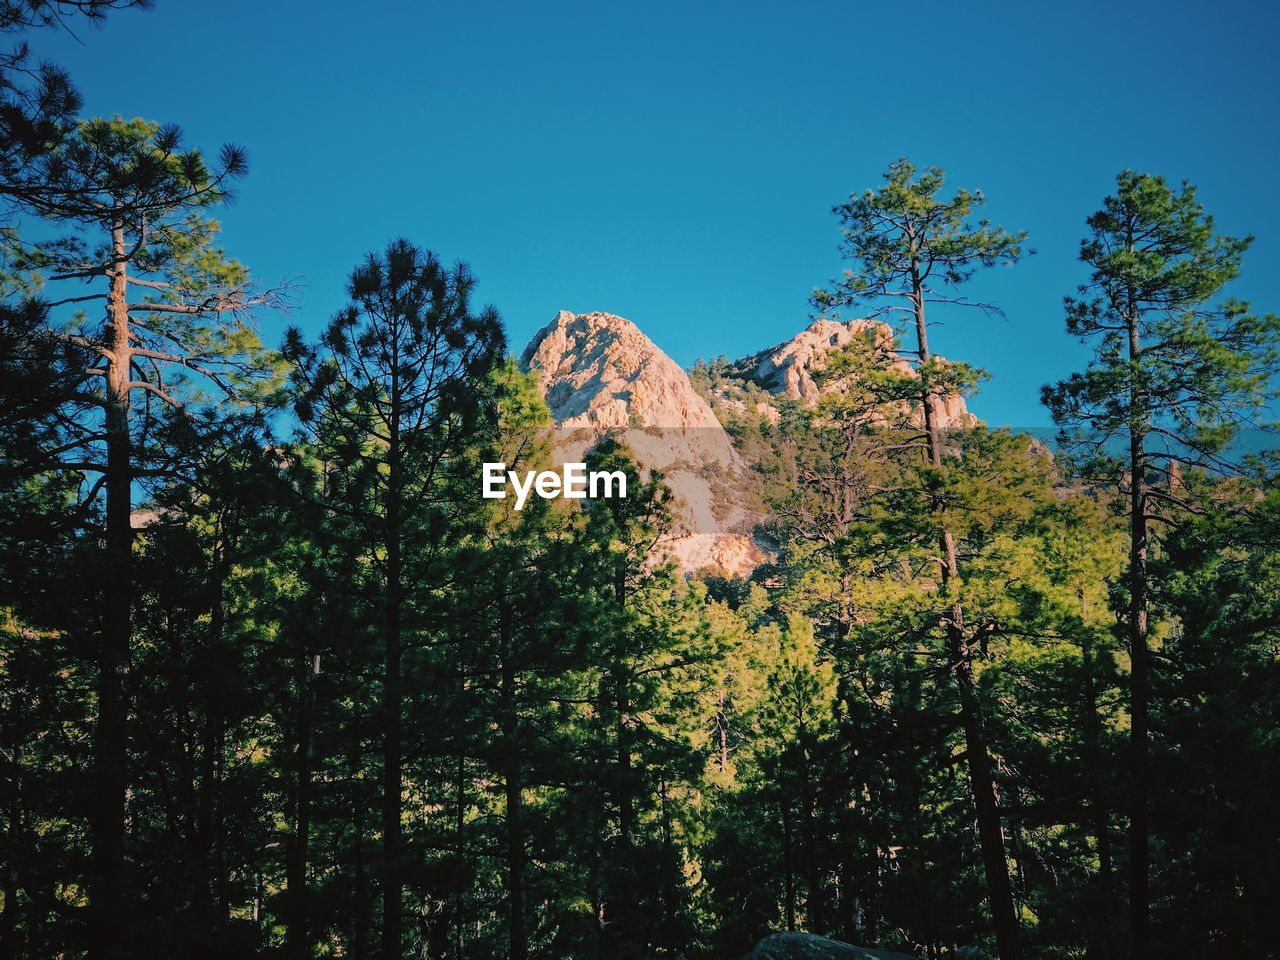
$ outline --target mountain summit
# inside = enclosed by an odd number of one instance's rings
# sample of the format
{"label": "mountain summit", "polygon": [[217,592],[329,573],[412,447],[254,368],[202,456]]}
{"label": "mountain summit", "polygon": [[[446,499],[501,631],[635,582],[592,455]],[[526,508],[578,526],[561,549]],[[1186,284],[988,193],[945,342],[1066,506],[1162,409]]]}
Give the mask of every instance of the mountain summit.
{"label": "mountain summit", "polygon": [[[730,575],[745,575],[766,556],[764,547],[755,538],[755,528],[765,515],[757,477],[714,412],[754,413],[775,422],[781,414],[776,399],[788,398],[811,407],[824,395],[845,389],[842,379],[822,379],[831,354],[858,338],[869,339],[895,369],[914,377],[910,364],[893,356],[894,334],[887,324],[872,320],[833,321],[819,318],[791,339],[728,365],[727,377],[708,393],[716,408],[694,389],[687,373],[626,318],[603,312],[579,314],[561,310],[552,321],[536,333],[521,355],[521,367],[535,374],[557,426],[556,455],[560,461],[579,461],[602,438],[609,435],[629,445],[643,471],[660,471],[673,494],[674,527],[662,545],[662,554],[675,560],[686,571],[710,569]],[[943,428],[976,423],[959,395],[935,400]],[[759,386],[754,400],[734,383]]]}
{"label": "mountain summit", "polygon": [[585,427],[597,430],[624,429],[640,425],[665,429],[707,429],[710,433],[709,441],[717,448],[717,459],[727,462],[734,457],[732,444],[708,404],[692,388],[684,371],[625,317],[599,312],[578,315],[561,310],[553,321],[536,333],[521,356],[521,366],[539,374],[547,403],[557,424],[566,429]]}
{"label": "mountain summit", "polygon": [[561,310],[553,321],[536,333],[521,356],[521,367],[538,375],[539,385],[557,425],[557,455],[564,460],[578,460],[605,435],[627,443],[643,470],[659,470],[673,493],[675,524],[662,549],[685,570],[712,569],[729,574],[747,573],[763,557],[751,534],[761,515],[755,479],[707,402],[694,390],[686,373],[628,319],[602,312],[576,314]]}
{"label": "mountain summit", "polygon": [[[735,378],[753,382],[774,395],[788,397],[809,406],[815,405],[823,394],[840,393],[843,380],[836,379],[820,384],[821,373],[827,366],[829,356],[859,338],[867,339],[886,358],[893,357],[895,336],[892,327],[883,321],[860,319],[841,321],[820,318],[813,321],[807,328],[788,340],[731,364],[729,372]],[[972,427],[978,420],[968,411],[963,395],[950,395],[933,400],[941,429]],[[904,359],[886,359],[886,364],[904,375],[915,376],[914,370]]]}

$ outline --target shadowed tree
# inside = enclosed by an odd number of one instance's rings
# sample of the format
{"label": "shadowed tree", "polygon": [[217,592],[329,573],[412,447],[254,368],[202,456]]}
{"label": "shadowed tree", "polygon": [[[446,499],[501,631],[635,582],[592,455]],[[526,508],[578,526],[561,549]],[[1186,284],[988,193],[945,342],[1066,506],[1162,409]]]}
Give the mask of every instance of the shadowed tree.
{"label": "shadowed tree", "polygon": [[[445,544],[438,508],[443,491],[441,465],[460,450],[476,412],[481,383],[504,350],[504,336],[494,308],[472,312],[473,277],[464,265],[446,267],[432,254],[400,238],[353,270],[348,287],[350,303],[334,317],[317,348],[306,345],[297,329],[290,330],[285,349],[298,389],[297,411],[320,459],[326,461],[331,487],[328,506],[356,522],[367,572],[381,599],[383,668],[382,957],[397,960],[402,956],[404,863],[402,844],[403,788],[403,632],[415,600],[407,595],[406,556],[415,564],[415,590],[430,582],[432,564]],[[411,618],[409,626],[419,636],[422,626]]]}
{"label": "shadowed tree", "polygon": [[[1150,691],[1149,612],[1151,587],[1149,573],[1152,523],[1168,522],[1170,511],[1186,506],[1178,492],[1178,473],[1188,466],[1219,474],[1233,471],[1229,449],[1241,428],[1257,422],[1274,390],[1280,319],[1252,314],[1247,304],[1220,297],[1226,285],[1237,276],[1250,239],[1218,235],[1189,183],[1175,190],[1162,178],[1127,170],[1118,175],[1116,191],[1088,221],[1089,235],[1081,242],[1080,259],[1092,269],[1078,296],[1065,298],[1068,331],[1095,348],[1089,368],[1043,390],[1043,399],[1064,431],[1064,439],[1092,453],[1092,479],[1118,483],[1127,492],[1129,521],[1128,630],[1131,663],[1130,838],[1129,879],[1131,955],[1142,960],[1150,954],[1149,784],[1148,779]],[[1123,460],[1108,455],[1108,442],[1122,439],[1128,450]]]}
{"label": "shadowed tree", "polygon": [[24,209],[55,221],[66,232],[36,246],[8,237],[12,262],[31,284],[42,282],[52,291],[73,288],[41,304],[51,318],[42,335],[75,348],[90,361],[54,400],[60,436],[16,468],[29,472],[80,471],[97,478],[84,498],[90,501],[104,489],[106,530],[100,599],[94,792],[91,810],[94,862],[91,880],[95,955],[117,956],[125,947],[127,877],[123,873],[127,766],[128,670],[133,592],[131,508],[134,483],[185,477],[178,444],[168,443],[165,434],[195,430],[208,397],[198,387],[241,401],[269,365],[247,320],[247,311],[273,298],[250,292],[246,268],[225,258],[213,242],[218,226],[199,213],[226,198],[227,183],[247,172],[245,156],[237,147],[223,147],[218,167],[210,167],[199,150],[182,150],[179,128],[118,119],[82,121],[56,148],[28,163],[27,182],[39,186],[20,198]]}

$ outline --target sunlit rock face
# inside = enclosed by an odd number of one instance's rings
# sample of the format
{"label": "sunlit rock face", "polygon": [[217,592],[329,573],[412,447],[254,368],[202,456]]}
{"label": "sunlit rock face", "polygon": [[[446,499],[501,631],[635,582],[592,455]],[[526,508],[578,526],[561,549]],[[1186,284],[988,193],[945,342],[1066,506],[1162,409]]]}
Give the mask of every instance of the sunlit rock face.
{"label": "sunlit rock face", "polygon": [[[815,405],[825,390],[815,381],[815,375],[825,368],[830,354],[860,337],[873,338],[877,344],[892,344],[893,334],[888,325],[868,320],[855,320],[844,322],[819,319],[792,338],[736,363],[734,368],[774,394],[781,394]],[[908,369],[906,363],[901,363],[902,369]]]}
{"label": "sunlit rock face", "polygon": [[[628,319],[602,312],[579,314],[562,311],[534,336],[520,358],[523,368],[535,374],[558,428],[555,447],[558,461],[579,461],[605,435],[626,442],[643,469],[660,471],[673,494],[675,525],[659,551],[687,572],[709,570],[732,576],[747,576],[766,556],[766,548],[753,532],[765,513],[756,477],[717,418],[715,410],[778,420],[782,398],[814,407],[822,396],[847,391],[850,379],[822,377],[831,355],[860,337],[874,348],[887,367],[915,377],[912,367],[893,352],[894,334],[887,324],[872,320],[816,320],[794,337],[729,365],[727,378],[710,394],[716,409],[692,387],[688,375]],[[934,400],[940,428],[969,427],[977,422],[958,395]]]}
{"label": "sunlit rock face", "polygon": [[[735,376],[754,382],[774,395],[788,397],[810,406],[814,406],[823,395],[843,392],[848,382],[838,378],[819,384],[820,372],[825,370],[829,356],[860,337],[871,344],[877,353],[885,357],[885,365],[908,376],[915,376],[913,368],[904,360],[893,354],[894,333],[888,323],[866,319],[838,321],[821,318],[790,339],[732,364],[731,369]],[[934,399],[940,429],[962,428],[975,425],[977,421],[969,411],[962,396],[951,395]]]}
{"label": "sunlit rock face", "polygon": [[694,391],[685,372],[630,321],[611,314],[596,312],[578,315],[563,310],[533,338],[521,356],[521,366],[535,374],[558,428],[556,450],[561,461],[579,460],[605,435],[626,442],[643,469],[660,471],[673,494],[675,525],[660,547],[663,556],[673,559],[685,571],[709,570],[733,576],[747,575],[764,556],[751,533],[761,516],[760,499],[752,475],[706,401]]}

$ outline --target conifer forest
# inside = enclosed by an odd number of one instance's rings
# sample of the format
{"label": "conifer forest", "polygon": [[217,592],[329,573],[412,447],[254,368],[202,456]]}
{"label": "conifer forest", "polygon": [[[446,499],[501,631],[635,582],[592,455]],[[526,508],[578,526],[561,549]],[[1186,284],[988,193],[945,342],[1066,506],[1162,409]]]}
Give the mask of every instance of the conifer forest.
{"label": "conifer forest", "polygon": [[[234,112],[198,118],[199,139],[172,122],[89,112],[74,68],[41,58],[41,40],[70,29],[92,48],[104,23],[158,16],[144,0],[0,0],[0,956],[7,958],[350,958],[354,960],[705,960],[906,957],[934,960],[1259,958],[1280,954],[1280,470],[1268,434],[1280,380],[1280,303],[1249,303],[1241,286],[1268,267],[1245,231],[1224,228],[1180,169],[1132,168],[1122,156],[1076,216],[1069,257],[1045,250],[991,183],[943,173],[948,157],[876,154],[880,174],[827,197],[825,260],[753,359],[707,356],[681,370],[627,320],[564,313],[525,350],[460,249],[437,249],[430,222],[365,236],[330,302],[252,272],[217,219],[250,173],[252,148],[203,142],[207,129],[235,136]],[[1031,260],[1054,256],[1068,277],[1043,328],[1046,354],[1070,343],[1082,361],[1025,400],[1054,425],[1040,432],[998,426],[968,412],[987,384],[982,337],[931,345],[931,335],[1006,312],[1000,296]],[[626,496],[480,496],[485,463],[523,472],[558,469],[572,440],[589,470],[625,477]],[[695,502],[674,477],[698,474],[717,517],[749,518],[703,535],[738,558],[690,560]],[[693,437],[674,467],[645,451],[678,429]],[[660,422],[643,403],[670,395],[687,422]]]}

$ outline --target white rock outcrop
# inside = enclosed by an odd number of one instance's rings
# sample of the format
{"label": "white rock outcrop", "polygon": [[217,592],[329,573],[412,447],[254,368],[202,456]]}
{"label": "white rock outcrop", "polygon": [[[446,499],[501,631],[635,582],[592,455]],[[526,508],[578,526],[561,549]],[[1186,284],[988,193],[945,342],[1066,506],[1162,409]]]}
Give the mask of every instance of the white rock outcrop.
{"label": "white rock outcrop", "polygon": [[753,476],[736,451],[732,441],[705,400],[694,391],[685,372],[630,321],[608,313],[575,314],[563,310],[534,336],[520,358],[522,367],[537,374],[541,390],[557,425],[556,457],[562,461],[577,461],[604,436],[612,436],[628,444],[643,469],[660,471],[673,494],[676,523],[661,549],[687,571],[709,569],[732,575],[746,575],[764,556],[751,534],[760,517]]}
{"label": "white rock outcrop", "polygon": [[[626,442],[644,471],[660,471],[673,494],[674,527],[660,546],[660,557],[672,557],[685,572],[712,570],[734,576],[746,575],[767,557],[766,549],[753,533],[765,514],[757,479],[706,400],[695,391],[686,373],[629,320],[602,311],[580,314],[562,311],[530,340],[521,357],[522,368],[534,372],[557,426],[554,455],[559,462],[578,461],[605,435]],[[821,378],[831,354],[858,338],[868,339],[888,367],[914,377],[913,367],[893,352],[894,336],[889,324],[865,319],[840,322],[822,318],[788,340],[729,365],[729,375],[711,394],[717,409],[737,415],[752,413],[775,423],[780,414],[777,398],[785,397],[814,406],[822,396],[848,389],[848,378]],[[977,422],[959,395],[934,400],[942,429],[971,426]],[[734,381],[759,385],[754,392],[723,385]]]}
{"label": "white rock outcrop", "polygon": [[[876,349],[886,356],[886,366],[913,377],[913,368],[904,360],[891,354],[894,337],[893,330],[886,322],[864,319],[839,322],[820,317],[794,337],[733,364],[735,374],[753,381],[773,394],[787,396],[813,406],[823,394],[841,391],[841,382],[836,380],[820,385],[815,376],[826,367],[828,356],[857,338],[867,338]],[[939,426],[943,429],[972,426],[977,420],[969,412],[962,396],[950,395],[935,399],[935,408],[940,413]]]}

